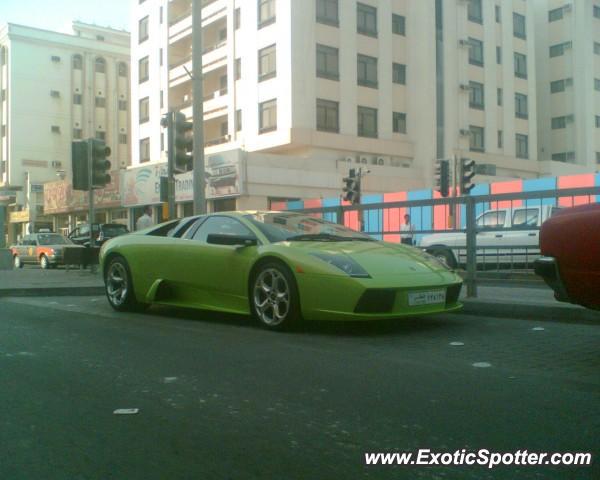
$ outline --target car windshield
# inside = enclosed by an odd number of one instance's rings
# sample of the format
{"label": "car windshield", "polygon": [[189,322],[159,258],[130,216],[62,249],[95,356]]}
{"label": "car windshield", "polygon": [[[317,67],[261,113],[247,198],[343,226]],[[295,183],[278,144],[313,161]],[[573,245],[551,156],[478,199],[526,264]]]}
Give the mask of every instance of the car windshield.
{"label": "car windshield", "polygon": [[61,235],[57,234],[38,234],[38,239],[39,245],[62,245],[71,244],[71,242],[65,237]]}
{"label": "car windshield", "polygon": [[272,212],[268,213],[257,213],[246,217],[272,242],[291,241],[375,241],[369,236],[347,228],[343,226],[323,220],[319,218],[304,214],[288,212]]}
{"label": "car windshield", "polygon": [[115,236],[122,235],[128,233],[128,231],[126,227],[122,225],[103,225],[102,230],[106,236]]}

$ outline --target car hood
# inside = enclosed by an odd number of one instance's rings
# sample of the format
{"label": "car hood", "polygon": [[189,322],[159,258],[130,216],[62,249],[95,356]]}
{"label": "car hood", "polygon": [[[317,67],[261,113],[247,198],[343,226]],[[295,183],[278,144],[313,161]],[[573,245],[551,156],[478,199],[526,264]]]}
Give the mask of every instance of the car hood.
{"label": "car hood", "polygon": [[339,255],[347,255],[357,262],[372,276],[383,275],[412,274],[426,274],[448,271],[436,261],[429,259],[418,249],[407,246],[375,241],[375,242],[350,241],[346,242],[325,242],[297,241],[295,242],[284,242],[288,247],[300,250],[309,255],[313,253]]}

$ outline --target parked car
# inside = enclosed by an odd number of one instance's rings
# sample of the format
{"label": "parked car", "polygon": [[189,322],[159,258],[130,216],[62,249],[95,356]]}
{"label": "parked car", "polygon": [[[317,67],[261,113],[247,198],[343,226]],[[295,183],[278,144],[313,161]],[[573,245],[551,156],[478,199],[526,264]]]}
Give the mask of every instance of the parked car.
{"label": "parked car", "polygon": [[[493,229],[488,231],[478,232],[476,237],[477,247],[499,247],[487,250],[477,248],[477,264],[531,264],[539,255],[538,241],[539,227],[561,208],[548,205],[529,206],[488,210],[477,217],[476,224],[478,228]],[[444,262],[451,268],[466,264],[466,235],[463,231],[428,235],[422,238],[419,245],[422,249]]]}
{"label": "parked car", "polygon": [[149,304],[159,304],[242,314],[252,314],[268,329],[283,329],[303,319],[328,320],[364,320],[432,314],[460,309],[459,295],[462,283],[461,278],[431,256],[416,248],[380,242],[369,236],[305,214],[290,212],[223,212],[168,222],[152,229],[109,240],[100,250],[100,260],[109,304],[116,310],[134,309]]}
{"label": "parked car", "polygon": [[542,256],[534,263],[535,273],[543,278],[554,291],[556,300],[578,304],[593,309],[600,309],[600,204],[590,204],[566,209],[562,211],[543,225],[540,234],[540,244]]}
{"label": "parked car", "polygon": [[13,264],[15,268],[22,268],[24,264],[29,263],[34,264],[38,262],[43,269],[53,268],[63,263],[64,253],[65,248],[69,247],[76,248],[84,248],[76,245],[64,236],[59,234],[58,233],[38,233],[27,235],[17,244],[10,247],[11,252],[13,256]]}
{"label": "parked car", "polygon": [[[116,223],[112,223],[108,224],[93,224],[94,242],[96,246],[101,246],[106,241],[112,238],[129,233],[128,229],[124,225]],[[90,238],[90,231],[89,224],[82,224],[68,234],[68,238],[78,245],[89,246]]]}

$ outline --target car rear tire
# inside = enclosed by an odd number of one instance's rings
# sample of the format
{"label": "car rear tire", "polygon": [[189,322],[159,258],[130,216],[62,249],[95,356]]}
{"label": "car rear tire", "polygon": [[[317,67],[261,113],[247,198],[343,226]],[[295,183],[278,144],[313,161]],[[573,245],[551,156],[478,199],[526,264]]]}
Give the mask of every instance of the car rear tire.
{"label": "car rear tire", "polygon": [[434,248],[428,251],[431,255],[435,257],[449,267],[449,268],[454,269],[457,267],[457,263],[455,257],[453,253],[450,249],[443,247],[437,247],[439,248]]}
{"label": "car rear tire", "polygon": [[294,276],[284,264],[274,261],[269,261],[259,266],[252,277],[249,290],[251,310],[253,315],[262,326],[270,330],[287,330],[298,324],[301,320],[300,301],[296,282]]}
{"label": "car rear tire", "polygon": [[115,256],[110,259],[106,265],[104,277],[105,290],[108,301],[112,308],[118,311],[136,311],[143,310],[147,305],[138,302],[135,296],[132,277],[130,270],[126,261],[122,256]]}
{"label": "car rear tire", "polygon": [[24,264],[23,263],[18,255],[15,255],[13,259],[13,265],[15,269],[18,269],[23,268]]}
{"label": "car rear tire", "polygon": [[42,255],[40,258],[40,264],[41,268],[45,270],[50,268],[50,263],[46,255]]}

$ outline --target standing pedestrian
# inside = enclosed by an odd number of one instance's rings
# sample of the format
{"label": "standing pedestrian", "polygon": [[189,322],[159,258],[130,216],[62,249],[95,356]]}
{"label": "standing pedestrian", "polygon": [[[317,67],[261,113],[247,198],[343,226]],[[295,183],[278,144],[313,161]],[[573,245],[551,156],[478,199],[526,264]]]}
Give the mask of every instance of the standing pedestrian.
{"label": "standing pedestrian", "polygon": [[138,219],[136,223],[136,231],[145,229],[153,226],[154,224],[152,217],[152,208],[148,206],[144,208],[144,213]]}
{"label": "standing pedestrian", "polygon": [[401,243],[412,246],[414,243],[414,226],[411,222],[411,218],[409,214],[405,214],[404,219],[405,223],[401,225]]}

